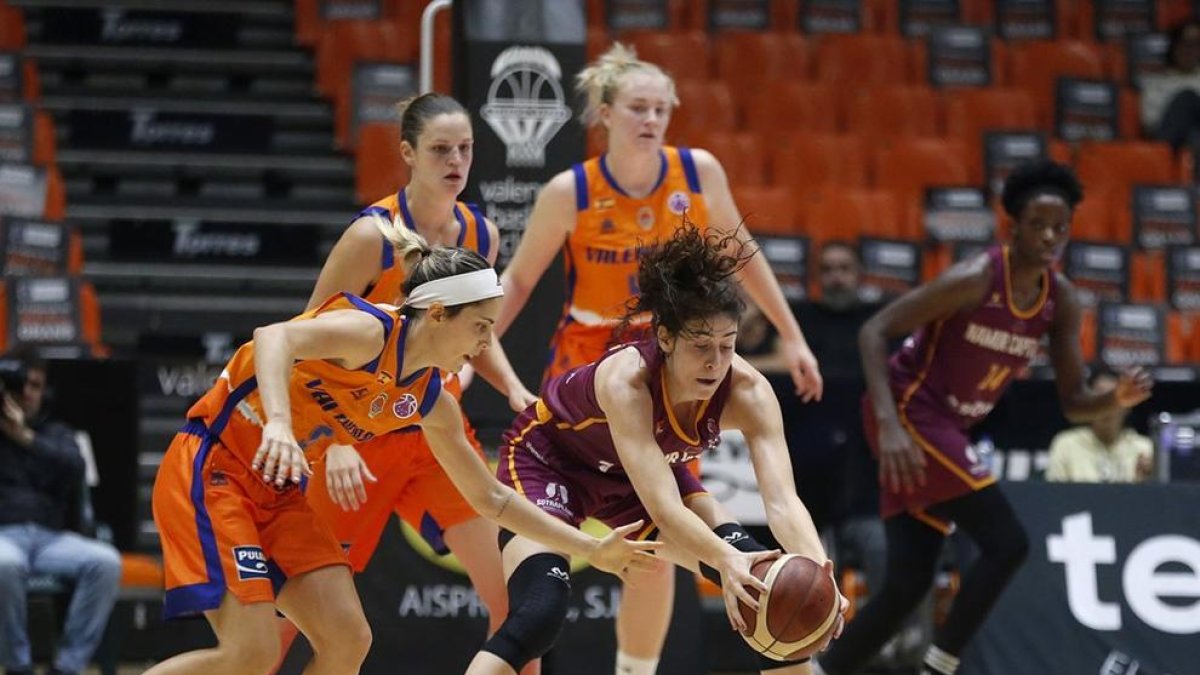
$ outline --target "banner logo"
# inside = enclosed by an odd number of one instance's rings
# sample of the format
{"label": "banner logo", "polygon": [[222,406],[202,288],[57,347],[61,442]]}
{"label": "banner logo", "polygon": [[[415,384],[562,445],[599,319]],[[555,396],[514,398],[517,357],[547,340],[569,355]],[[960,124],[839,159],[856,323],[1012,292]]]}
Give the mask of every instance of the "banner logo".
{"label": "banner logo", "polygon": [[561,86],[561,68],[555,56],[545,48],[514,46],[502,51],[493,63],[491,70],[492,81],[488,92],[487,101],[479,113],[506,146],[506,166],[543,167],[545,163],[545,147],[572,115]]}

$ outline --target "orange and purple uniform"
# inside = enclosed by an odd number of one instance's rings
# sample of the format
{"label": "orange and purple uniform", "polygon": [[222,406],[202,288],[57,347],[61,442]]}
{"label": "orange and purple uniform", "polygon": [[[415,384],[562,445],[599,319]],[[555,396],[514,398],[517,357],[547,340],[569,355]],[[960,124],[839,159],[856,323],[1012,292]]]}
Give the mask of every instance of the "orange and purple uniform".
{"label": "orange and purple uniform", "polygon": [[[254,342],[246,343],[236,352],[212,388],[187,412],[188,422],[174,438],[161,463],[153,491],[153,512],[162,542],[166,580],[165,616],[170,617],[216,609],[228,590],[242,603],[273,602],[284,579],[323,567],[348,563],[335,535],[309,505],[301,490],[291,485],[276,489],[250,467],[261,440],[265,420],[254,369]],[[432,408],[441,391],[441,373],[428,367],[402,378],[407,321],[393,309],[379,307],[344,293],[293,319],[299,321],[338,309],[368,312],[383,324],[384,345],[375,360],[353,371],[324,360],[297,361],[290,374],[289,397],[293,431],[310,462],[318,464],[328,445],[360,443],[418,423]]]}
{"label": "orange and purple uniform", "polygon": [[[357,511],[345,511],[332,500],[325,488],[324,463],[314,466],[314,479],[320,486],[307,492],[311,505],[329,524],[346,551],[353,569],[361,572],[369,561],[393,511],[423,535],[437,549],[442,550],[441,534],[444,530],[476,517],[476,513],[462,496],[437,461],[419,428],[389,434],[354,445],[379,482],[367,484],[368,501]],[[370,302],[385,303],[398,302],[405,277],[403,266],[395,259],[393,246],[381,235],[381,272],[363,295]],[[484,218],[474,205],[458,202],[453,213],[460,226],[456,246],[473,250],[487,258],[494,245]],[[363,210],[359,217],[377,214],[391,221],[399,214],[404,226],[415,227],[402,190]],[[461,385],[455,376],[444,376],[445,388],[457,398],[461,398]],[[464,416],[467,438],[482,457],[482,450],[469,423]]]}
{"label": "orange and purple uniform", "polygon": [[604,154],[573,166],[577,214],[574,227],[565,245],[566,298],[563,316],[551,344],[550,358],[543,377],[543,384],[572,368],[598,360],[614,341],[613,329],[624,316],[628,301],[638,295],[637,276],[639,260],[648,248],[669,237],[679,228],[685,211],[689,220],[702,228],[708,223],[708,211],[691,151],[686,148],[664,147],[661,153],[661,168],[656,187],[644,198],[632,198],[612,179]]}

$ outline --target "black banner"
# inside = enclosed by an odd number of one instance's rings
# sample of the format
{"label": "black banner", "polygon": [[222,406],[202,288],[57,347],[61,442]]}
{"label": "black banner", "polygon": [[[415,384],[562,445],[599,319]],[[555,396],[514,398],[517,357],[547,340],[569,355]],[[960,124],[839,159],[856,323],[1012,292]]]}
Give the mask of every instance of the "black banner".
{"label": "black banner", "polygon": [[930,83],[940,87],[964,87],[987,86],[992,80],[991,47],[990,38],[982,28],[973,26],[933,26],[929,32],[928,43],[928,78]]}
{"label": "black banner", "polygon": [[999,35],[1006,40],[1052,40],[1057,35],[1055,5],[1055,0],[996,0],[996,24]]}
{"label": "black banner", "polygon": [[770,25],[770,0],[708,0],[708,21],[709,29],[713,31],[732,30],[767,30]]}
{"label": "black banner", "polygon": [[1167,68],[1167,54],[1169,43],[1167,36],[1161,33],[1147,33],[1129,37],[1126,44],[1126,53],[1129,83],[1135,87],[1141,87],[1143,76],[1164,72]]}
{"label": "black banner", "polygon": [[19,102],[23,100],[23,60],[19,53],[0,52],[0,102]]}
{"label": "black banner", "polygon": [[1103,302],[1124,303],[1128,298],[1130,271],[1130,251],[1123,246],[1077,241],[1073,241],[1068,246],[1065,256],[1065,273],[1077,290],[1077,297],[1083,306],[1094,307]]}
{"label": "black banner", "polygon": [[47,194],[47,175],[45,169],[28,165],[14,164],[0,164],[0,215],[14,216],[37,219],[44,216]]}
{"label": "black banner", "polygon": [[118,260],[156,262],[196,262],[213,263],[266,262],[296,265],[313,265],[319,263],[320,229],[316,226],[289,225],[286,229],[276,226],[246,223],[215,223],[184,219],[171,221],[114,221],[110,227],[110,255]]}
{"label": "black banner", "polygon": [[27,104],[0,104],[0,163],[31,163],[33,156],[33,135],[34,113],[32,107]]}
{"label": "black banner", "polygon": [[1197,578],[1200,573],[1200,542],[1197,538],[1196,514],[1200,509],[1200,486],[1183,484],[1115,485],[1028,483],[1006,483],[1003,488],[1030,537],[1030,555],[966,652],[960,672],[969,675],[1004,673],[1042,673],[1119,675],[1182,675],[1195,672],[1196,642],[1200,627]]}
{"label": "black banner", "polygon": [[953,26],[960,22],[960,9],[958,0],[900,0],[899,9],[900,30],[904,36],[911,38],[922,38],[928,36],[935,27]]}
{"label": "black banner", "polygon": [[957,263],[974,257],[986,251],[992,244],[992,242],[979,242],[959,241],[953,243],[952,254],[952,262]]}
{"label": "black banner", "polygon": [[605,3],[606,19],[609,30],[615,32],[631,30],[655,30],[662,31],[668,28],[668,15],[667,0],[609,0]]}
{"label": "black banner", "polygon": [[874,301],[899,295],[914,287],[920,283],[921,269],[921,252],[919,246],[911,242],[869,238],[860,238],[859,249],[861,264],[860,293],[865,301]]}
{"label": "black banner", "polygon": [[808,239],[803,237],[790,237],[756,236],[755,241],[759,244],[762,254],[768,262],[786,298],[793,303],[807,298],[808,290],[810,247]]}
{"label": "black banner", "polygon": [[935,241],[948,242],[960,241],[989,242],[993,240],[996,224],[995,214],[989,206],[983,190],[976,188],[955,187],[951,188],[929,188],[926,192],[924,205],[923,222],[927,238]]}
{"label": "black banner", "polygon": [[230,13],[180,12],[115,8],[82,8],[48,7],[38,12],[43,25],[40,35],[43,42],[55,44],[116,45],[125,46],[225,48],[239,46],[238,33],[243,15]]}
{"label": "black banner", "polygon": [[6,219],[0,222],[0,275],[7,276],[56,276],[68,273],[70,243],[72,228],[61,224],[19,219]]}
{"label": "black banner", "polygon": [[800,27],[803,32],[813,34],[853,34],[862,31],[862,15],[863,9],[861,0],[807,0],[801,3],[801,11],[799,17]]}
{"label": "black banner", "polygon": [[1189,245],[1197,242],[1197,213],[1193,194],[1190,188],[1175,186],[1158,186],[1136,185],[1133,192],[1133,220],[1136,244],[1143,249],[1160,249],[1172,245]]}
{"label": "black banner", "polygon": [[270,151],[274,132],[274,119],[271,115],[182,113],[161,111],[153,108],[138,108],[126,111],[116,110],[91,110],[75,108],[67,116],[71,146],[82,149],[113,150],[160,150],[189,152],[262,153]]}
{"label": "black banner", "polygon": [[1038,132],[1017,132],[989,131],[984,133],[983,144],[983,153],[987,184],[992,195],[1001,195],[1004,180],[1013,170],[1024,163],[1048,158],[1048,142],[1044,133]]}
{"label": "black banner", "polygon": [[1154,0],[1094,0],[1095,37],[1102,41],[1119,41],[1131,36],[1154,31],[1156,26],[1156,4]]}
{"label": "black banner", "polygon": [[1099,308],[1097,330],[1097,352],[1099,360],[1114,367],[1141,365],[1158,365],[1164,363],[1165,343],[1165,319],[1162,307],[1158,305],[1102,303]]}
{"label": "black banner", "polygon": [[12,277],[5,279],[8,305],[8,335],[9,345],[18,342],[37,344],[61,344],[74,345],[84,342],[81,324],[78,280],[68,277]]}
{"label": "black banner", "polygon": [[368,123],[399,123],[396,108],[397,103],[416,93],[418,86],[417,77],[413,65],[391,63],[359,62],[355,65],[352,88],[350,138],[356,140],[351,144],[356,146],[359,126]]}
{"label": "black banner", "polygon": [[1200,246],[1172,246],[1167,251],[1167,276],[1168,300],[1172,307],[1178,310],[1193,311],[1200,311]]}
{"label": "black banner", "polygon": [[1056,130],[1059,137],[1070,142],[1090,140],[1107,141],[1116,139],[1118,134],[1119,107],[1117,86],[1110,81],[1059,77],[1056,86]]}
{"label": "black banner", "polygon": [[320,16],[326,20],[371,20],[383,18],[382,0],[320,0]]}

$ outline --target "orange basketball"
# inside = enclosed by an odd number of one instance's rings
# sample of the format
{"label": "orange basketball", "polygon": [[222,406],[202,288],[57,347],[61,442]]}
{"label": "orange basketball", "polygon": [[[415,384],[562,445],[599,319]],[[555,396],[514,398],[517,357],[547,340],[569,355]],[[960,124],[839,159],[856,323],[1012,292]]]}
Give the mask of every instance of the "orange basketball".
{"label": "orange basketball", "polygon": [[[742,636],[754,650],[772,659],[783,661],[811,656],[823,644],[825,637],[836,627],[839,608],[839,592],[832,578],[821,565],[806,557],[789,554],[776,559],[755,564],[751,571],[757,577],[763,580],[768,589],[764,597],[758,598],[760,607],[757,612],[740,602],[739,609],[748,631]],[[758,591],[748,589],[753,596]]]}

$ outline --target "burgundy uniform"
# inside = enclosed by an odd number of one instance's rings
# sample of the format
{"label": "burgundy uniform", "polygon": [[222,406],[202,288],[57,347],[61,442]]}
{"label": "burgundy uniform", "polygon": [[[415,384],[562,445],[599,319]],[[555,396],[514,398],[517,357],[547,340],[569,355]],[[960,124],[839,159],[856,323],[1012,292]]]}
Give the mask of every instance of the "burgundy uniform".
{"label": "burgundy uniform", "polygon": [[[1046,334],[1055,313],[1055,278],[1052,272],[1043,273],[1040,297],[1032,307],[1022,312],[1012,302],[1007,247],[995,247],[987,250],[993,272],[991,286],[983,303],[922,327],[889,360],[889,382],[897,403],[899,420],[926,455],[925,485],[911,494],[892,492],[881,483],[881,510],[884,518],[906,511],[943,531],[949,531],[949,524],[925,513],[925,508],[988,486],[996,481],[987,464],[970,448],[967,429],[988,415],[1011,381],[1037,352],[1040,339]],[[864,419],[868,438],[875,447],[879,438],[871,405],[864,399]]]}
{"label": "burgundy uniform", "polygon": [[682,497],[686,499],[705,490],[685,464],[719,442],[719,420],[730,392],[732,371],[724,379],[713,396],[701,404],[694,420],[677,421],[663,380],[664,357],[653,338],[610,349],[600,360],[573,369],[547,382],[541,399],[524,411],[504,435],[497,472],[499,478],[549,514],[576,526],[588,517],[595,517],[613,528],[642,519],[648,524],[637,536],[652,536],[656,530],[635,492],[617,454],[605,415],[597,402],[594,386],[596,367],[615,352],[631,346],[639,350],[647,365],[653,407],[654,435],[675,476]]}

